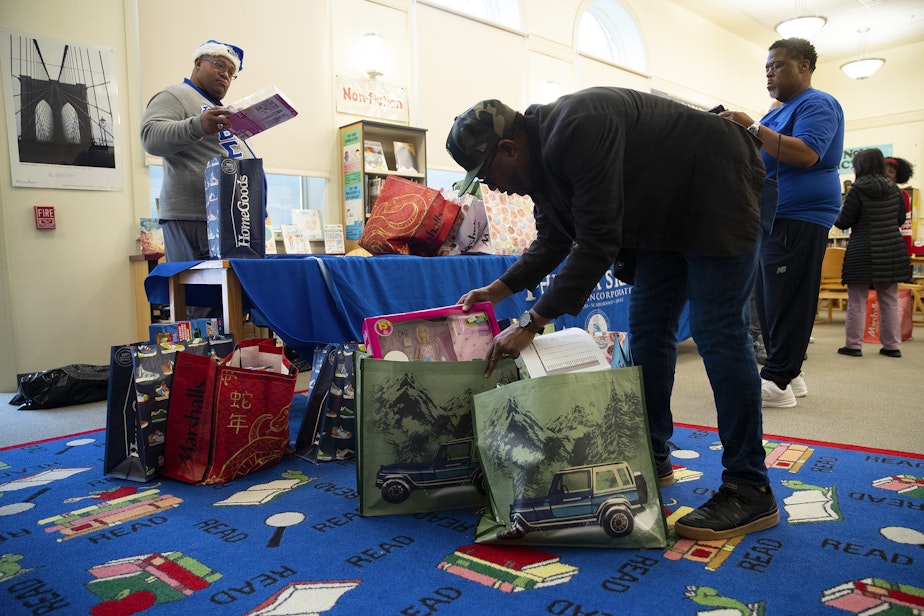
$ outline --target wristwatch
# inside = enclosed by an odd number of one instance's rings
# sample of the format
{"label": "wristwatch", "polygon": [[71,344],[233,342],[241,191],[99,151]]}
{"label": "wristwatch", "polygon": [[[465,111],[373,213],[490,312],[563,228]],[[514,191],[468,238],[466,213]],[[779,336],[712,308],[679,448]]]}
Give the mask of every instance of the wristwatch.
{"label": "wristwatch", "polygon": [[533,322],[531,313],[527,310],[519,318],[517,322],[518,326],[536,335],[542,334],[544,330],[544,326],[541,326],[534,322]]}
{"label": "wristwatch", "polygon": [[758,137],[759,131],[762,125],[757,121],[756,121],[749,126],[745,129],[755,137]]}

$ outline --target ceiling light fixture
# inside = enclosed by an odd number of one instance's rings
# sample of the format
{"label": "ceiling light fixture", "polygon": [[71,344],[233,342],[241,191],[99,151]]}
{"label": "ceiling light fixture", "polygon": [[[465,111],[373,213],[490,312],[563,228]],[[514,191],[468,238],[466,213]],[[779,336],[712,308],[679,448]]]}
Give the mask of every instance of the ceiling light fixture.
{"label": "ceiling light fixture", "polygon": [[785,20],[779,23],[775,26],[775,30],[781,35],[786,38],[791,38],[795,37],[808,39],[822,28],[827,23],[827,18],[819,15],[807,15],[804,0],[800,0],[796,2],[796,17]]}
{"label": "ceiling light fixture", "polygon": [[860,59],[851,61],[844,64],[839,68],[849,77],[856,80],[868,78],[886,63],[883,58],[872,58],[864,57],[867,53],[867,37],[869,30],[868,26],[858,29]]}

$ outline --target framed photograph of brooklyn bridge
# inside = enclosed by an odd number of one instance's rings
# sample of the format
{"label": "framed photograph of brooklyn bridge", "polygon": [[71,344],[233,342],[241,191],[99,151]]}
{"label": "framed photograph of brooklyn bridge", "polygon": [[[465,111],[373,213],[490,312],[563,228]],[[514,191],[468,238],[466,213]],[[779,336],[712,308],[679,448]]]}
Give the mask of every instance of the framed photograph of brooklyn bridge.
{"label": "framed photograph of brooklyn bridge", "polygon": [[119,152],[117,137],[120,133],[118,108],[115,51],[95,45],[62,41],[0,28],[0,59],[10,154],[12,182],[14,186],[90,190],[118,190],[122,188],[122,171],[118,168]]}

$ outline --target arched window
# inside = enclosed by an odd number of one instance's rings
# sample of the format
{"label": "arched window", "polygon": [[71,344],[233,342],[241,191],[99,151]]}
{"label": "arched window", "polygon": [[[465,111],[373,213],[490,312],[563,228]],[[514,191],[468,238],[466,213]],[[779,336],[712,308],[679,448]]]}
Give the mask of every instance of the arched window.
{"label": "arched window", "polygon": [[51,107],[45,100],[40,100],[35,107],[35,137],[37,142],[51,142],[54,131],[54,119]]}
{"label": "arched window", "polygon": [[62,108],[61,112],[62,126],[65,143],[76,144],[80,143],[80,128],[77,113],[74,107],[70,103],[66,103]]}
{"label": "arched window", "polygon": [[424,0],[424,3],[447,9],[460,14],[467,15],[485,21],[493,22],[517,30],[522,28],[519,0]]}
{"label": "arched window", "polygon": [[641,72],[647,72],[646,57],[641,35],[633,16],[616,0],[593,0],[584,11],[580,18],[577,41],[577,46],[579,52]]}

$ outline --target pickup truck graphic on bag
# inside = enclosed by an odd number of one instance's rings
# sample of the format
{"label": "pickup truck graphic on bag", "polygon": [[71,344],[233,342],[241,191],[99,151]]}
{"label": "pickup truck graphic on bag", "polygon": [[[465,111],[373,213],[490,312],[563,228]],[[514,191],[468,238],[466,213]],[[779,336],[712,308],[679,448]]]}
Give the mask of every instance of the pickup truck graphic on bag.
{"label": "pickup truck graphic on bag", "polygon": [[473,438],[462,438],[442,444],[433,460],[427,463],[400,462],[380,467],[376,477],[375,486],[381,490],[384,501],[395,504],[405,501],[414,490],[473,485],[480,493],[485,494],[484,476],[478,459]]}
{"label": "pickup truck graphic on bag", "polygon": [[642,511],[648,499],[646,481],[640,473],[633,473],[627,462],[612,463],[568,468],[557,472],[552,479],[548,494],[544,496],[515,499],[510,508],[510,528],[497,534],[499,539],[519,539],[529,532],[540,530],[554,530],[579,526],[600,525],[607,535],[616,538],[628,536],[634,528],[634,517]]}

